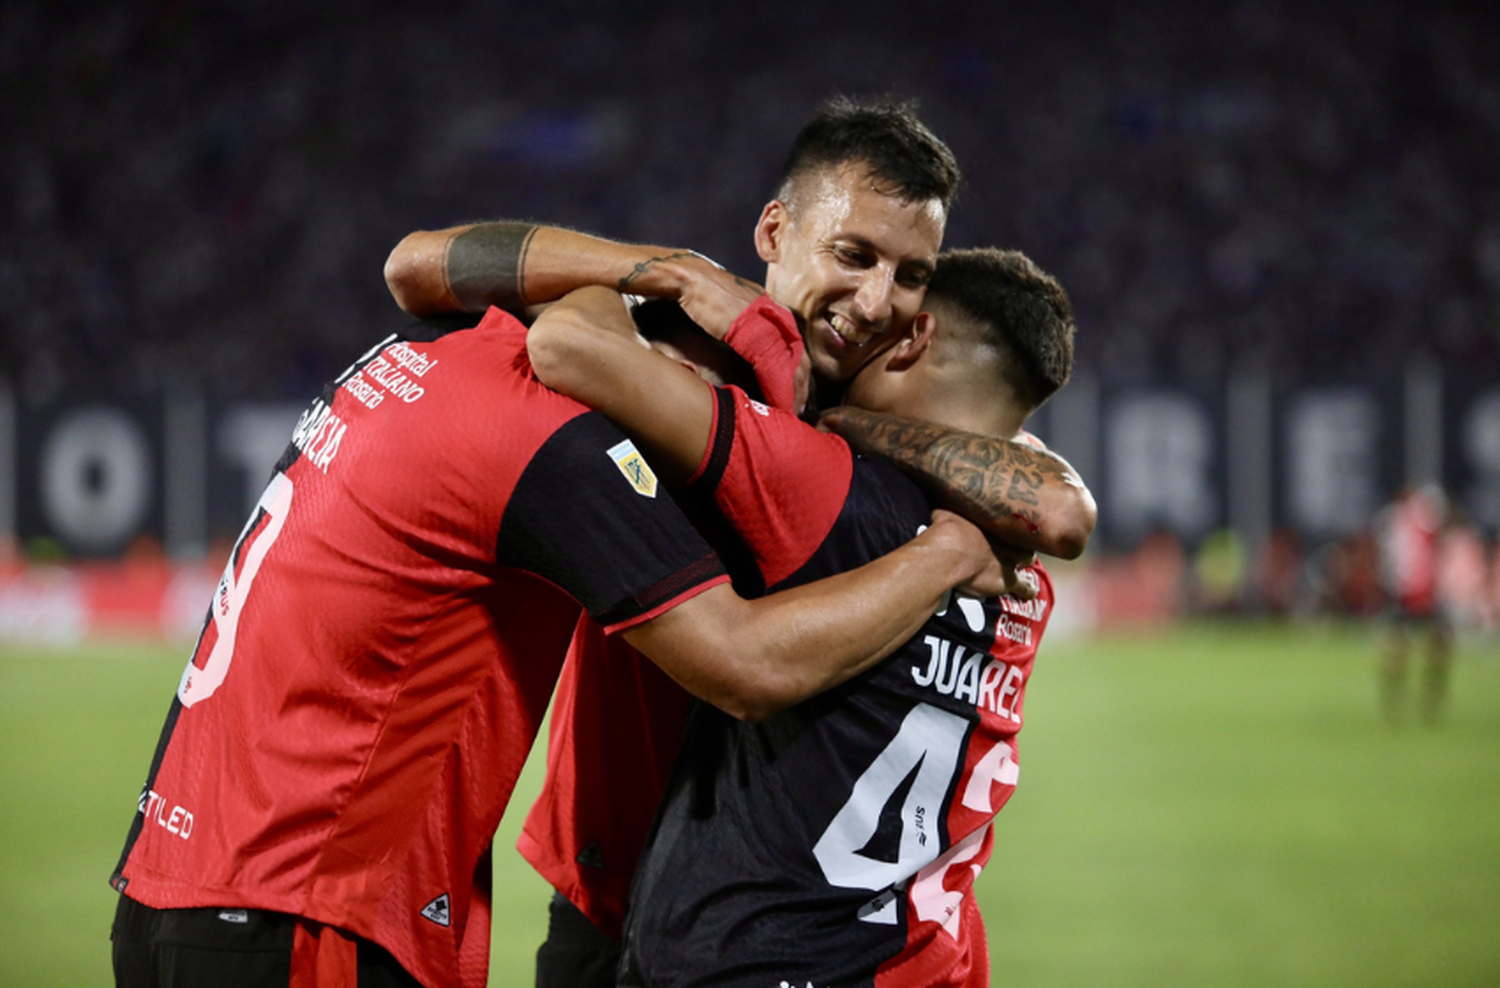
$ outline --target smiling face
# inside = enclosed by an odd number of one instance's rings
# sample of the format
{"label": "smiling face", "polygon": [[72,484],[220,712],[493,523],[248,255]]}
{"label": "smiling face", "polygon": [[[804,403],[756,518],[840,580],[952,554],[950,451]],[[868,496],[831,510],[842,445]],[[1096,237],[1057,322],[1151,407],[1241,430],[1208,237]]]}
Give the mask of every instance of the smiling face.
{"label": "smiling face", "polygon": [[790,308],[800,318],[815,374],[826,379],[844,381],[900,335],[919,310],[940,248],[947,213],[939,200],[908,202],[884,189],[861,162],[838,166],[801,179],[789,200],[774,200],[765,207],[755,232],[759,256],[768,263],[766,289],[773,298]]}

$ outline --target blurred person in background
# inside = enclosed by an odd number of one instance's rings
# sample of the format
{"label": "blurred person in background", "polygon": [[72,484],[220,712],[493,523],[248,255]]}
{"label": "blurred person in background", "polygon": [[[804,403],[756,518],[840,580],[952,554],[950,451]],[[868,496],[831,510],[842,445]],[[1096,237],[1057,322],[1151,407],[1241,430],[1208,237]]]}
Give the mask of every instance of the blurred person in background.
{"label": "blurred person in background", "polygon": [[1409,654],[1420,645],[1425,658],[1420,713],[1424,723],[1436,724],[1446,698],[1453,640],[1452,622],[1440,593],[1440,569],[1442,541],[1449,515],[1448,498],[1436,484],[1404,488],[1375,518],[1372,529],[1379,552],[1381,585],[1384,593],[1386,626],[1380,661],[1380,696],[1382,713],[1390,725],[1400,725],[1406,718]]}
{"label": "blurred person in background", "polygon": [[1490,587],[1488,548],[1483,536],[1457,504],[1453,504],[1439,545],[1438,596],[1456,636],[1466,632],[1487,630],[1492,624],[1488,595]]}
{"label": "blurred person in background", "polygon": [[1266,541],[1262,551],[1258,571],[1261,607],[1266,614],[1275,618],[1285,618],[1294,615],[1303,596],[1302,567],[1300,544],[1295,532],[1285,527],[1275,529]]}

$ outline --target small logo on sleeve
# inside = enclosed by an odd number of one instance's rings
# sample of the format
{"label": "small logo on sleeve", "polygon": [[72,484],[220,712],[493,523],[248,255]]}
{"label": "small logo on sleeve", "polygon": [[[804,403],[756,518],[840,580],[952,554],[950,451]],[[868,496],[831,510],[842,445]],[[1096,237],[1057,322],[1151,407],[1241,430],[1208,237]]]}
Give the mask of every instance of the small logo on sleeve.
{"label": "small logo on sleeve", "polygon": [[608,449],[608,453],[622,473],[638,493],[651,498],[656,496],[657,478],[643,457],[630,440],[626,440]]}

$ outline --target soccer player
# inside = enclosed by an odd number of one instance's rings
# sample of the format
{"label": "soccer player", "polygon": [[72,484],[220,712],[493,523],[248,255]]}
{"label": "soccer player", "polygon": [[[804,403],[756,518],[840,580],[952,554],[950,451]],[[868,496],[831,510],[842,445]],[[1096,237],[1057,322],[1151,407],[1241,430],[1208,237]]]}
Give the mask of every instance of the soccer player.
{"label": "soccer player", "polygon": [[910,636],[950,586],[992,572],[993,558],[976,528],[941,514],[927,533],[862,571],[794,591],[745,602],[726,583],[721,563],[658,486],[656,477],[629,440],[601,416],[539,384],[527,359],[525,326],[495,309],[474,328],[447,333],[421,327],[376,345],[327,386],[303,415],[227,565],[172,703],[112,885],[122,894],[113,932],[117,984],[480,985],[485,981],[489,935],[488,849],[551,693],[581,605],[606,632],[620,635],[688,688],[737,716],[755,719],[854,674]]}
{"label": "soccer player", "polygon": [[[988,984],[988,955],[970,889],[993,844],[989,823],[1014,789],[1024,690],[1053,599],[1044,568],[1036,567],[1040,589],[1034,600],[958,598],[890,659],[842,686],[745,729],[701,707],[696,713],[630,899],[623,984]],[[538,320],[528,344],[542,378],[610,414],[640,439],[653,438],[664,470],[694,469],[690,486],[705,491],[744,534],[766,584],[776,587],[852,565],[921,524],[927,503],[914,484],[880,459],[856,458],[844,442],[726,388],[712,393],[684,373],[650,372],[652,356],[630,342],[605,292],[580,293]],[[1066,380],[1071,365],[1072,312],[1059,285],[1016,252],[968,251],[943,255],[921,328],[905,336],[853,379],[848,397],[859,405],[904,416],[880,419],[872,434],[884,445],[892,428],[929,439],[942,433],[936,424],[967,430],[974,447],[1004,448],[1030,412]],[[703,440],[678,443],[686,422],[707,432]],[[767,305],[752,305],[743,318],[775,317]],[[653,401],[639,401],[640,381],[649,378]],[[869,417],[849,408],[838,417]]]}
{"label": "soccer player", "polygon": [[[795,137],[773,197],[765,206],[754,230],[757,252],[767,263],[766,292],[796,313],[816,374],[828,382],[841,382],[909,326],[917,312],[941,242],[947,214],[960,183],[959,169],[949,149],[918,119],[912,105],[884,102],[860,104],[835,98],[818,111]],[[728,325],[744,305],[712,263],[690,251],[617,243],[552,227],[506,221],[411,233],[391,252],[385,279],[401,308],[420,317],[460,311],[481,312],[491,304],[514,310],[519,304],[549,302],[574,288],[597,284],[640,295],[670,297],[691,305],[701,325]],[[709,305],[725,305],[724,316],[706,319]]]}
{"label": "soccer player", "polygon": [[1387,625],[1380,660],[1380,694],[1382,711],[1388,723],[1397,727],[1405,720],[1409,654],[1418,642],[1424,647],[1425,660],[1420,712],[1424,722],[1431,726],[1439,720],[1447,692],[1448,671],[1451,663],[1453,635],[1450,619],[1441,597],[1439,576],[1441,540],[1450,515],[1446,495],[1436,484],[1404,488],[1375,518],[1373,527],[1379,552],[1381,584],[1386,599],[1385,618]]}

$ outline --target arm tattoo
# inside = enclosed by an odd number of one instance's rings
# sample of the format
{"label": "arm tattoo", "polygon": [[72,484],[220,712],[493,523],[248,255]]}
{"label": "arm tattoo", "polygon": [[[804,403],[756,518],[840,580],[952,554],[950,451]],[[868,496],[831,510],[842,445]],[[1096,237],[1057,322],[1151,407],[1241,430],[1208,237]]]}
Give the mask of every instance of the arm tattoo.
{"label": "arm tattoo", "polygon": [[636,280],[649,272],[650,268],[654,265],[697,256],[691,251],[679,251],[671,254],[651,258],[635,264],[631,272],[620,279],[617,286],[619,291],[628,294],[630,288]]}
{"label": "arm tattoo", "polygon": [[1049,489],[1079,485],[1064,462],[1047,452],[1000,438],[955,430],[924,422],[852,409],[841,409],[834,428],[858,451],[883,456],[914,477],[938,502],[993,532],[1013,530],[1017,524],[1033,536],[1040,531],[1044,496]]}
{"label": "arm tattoo", "polygon": [[447,290],[466,311],[481,311],[492,304],[512,311],[528,304],[525,293],[525,263],[531,240],[538,228],[533,224],[514,221],[501,221],[479,224],[456,235],[448,244],[443,271]]}

